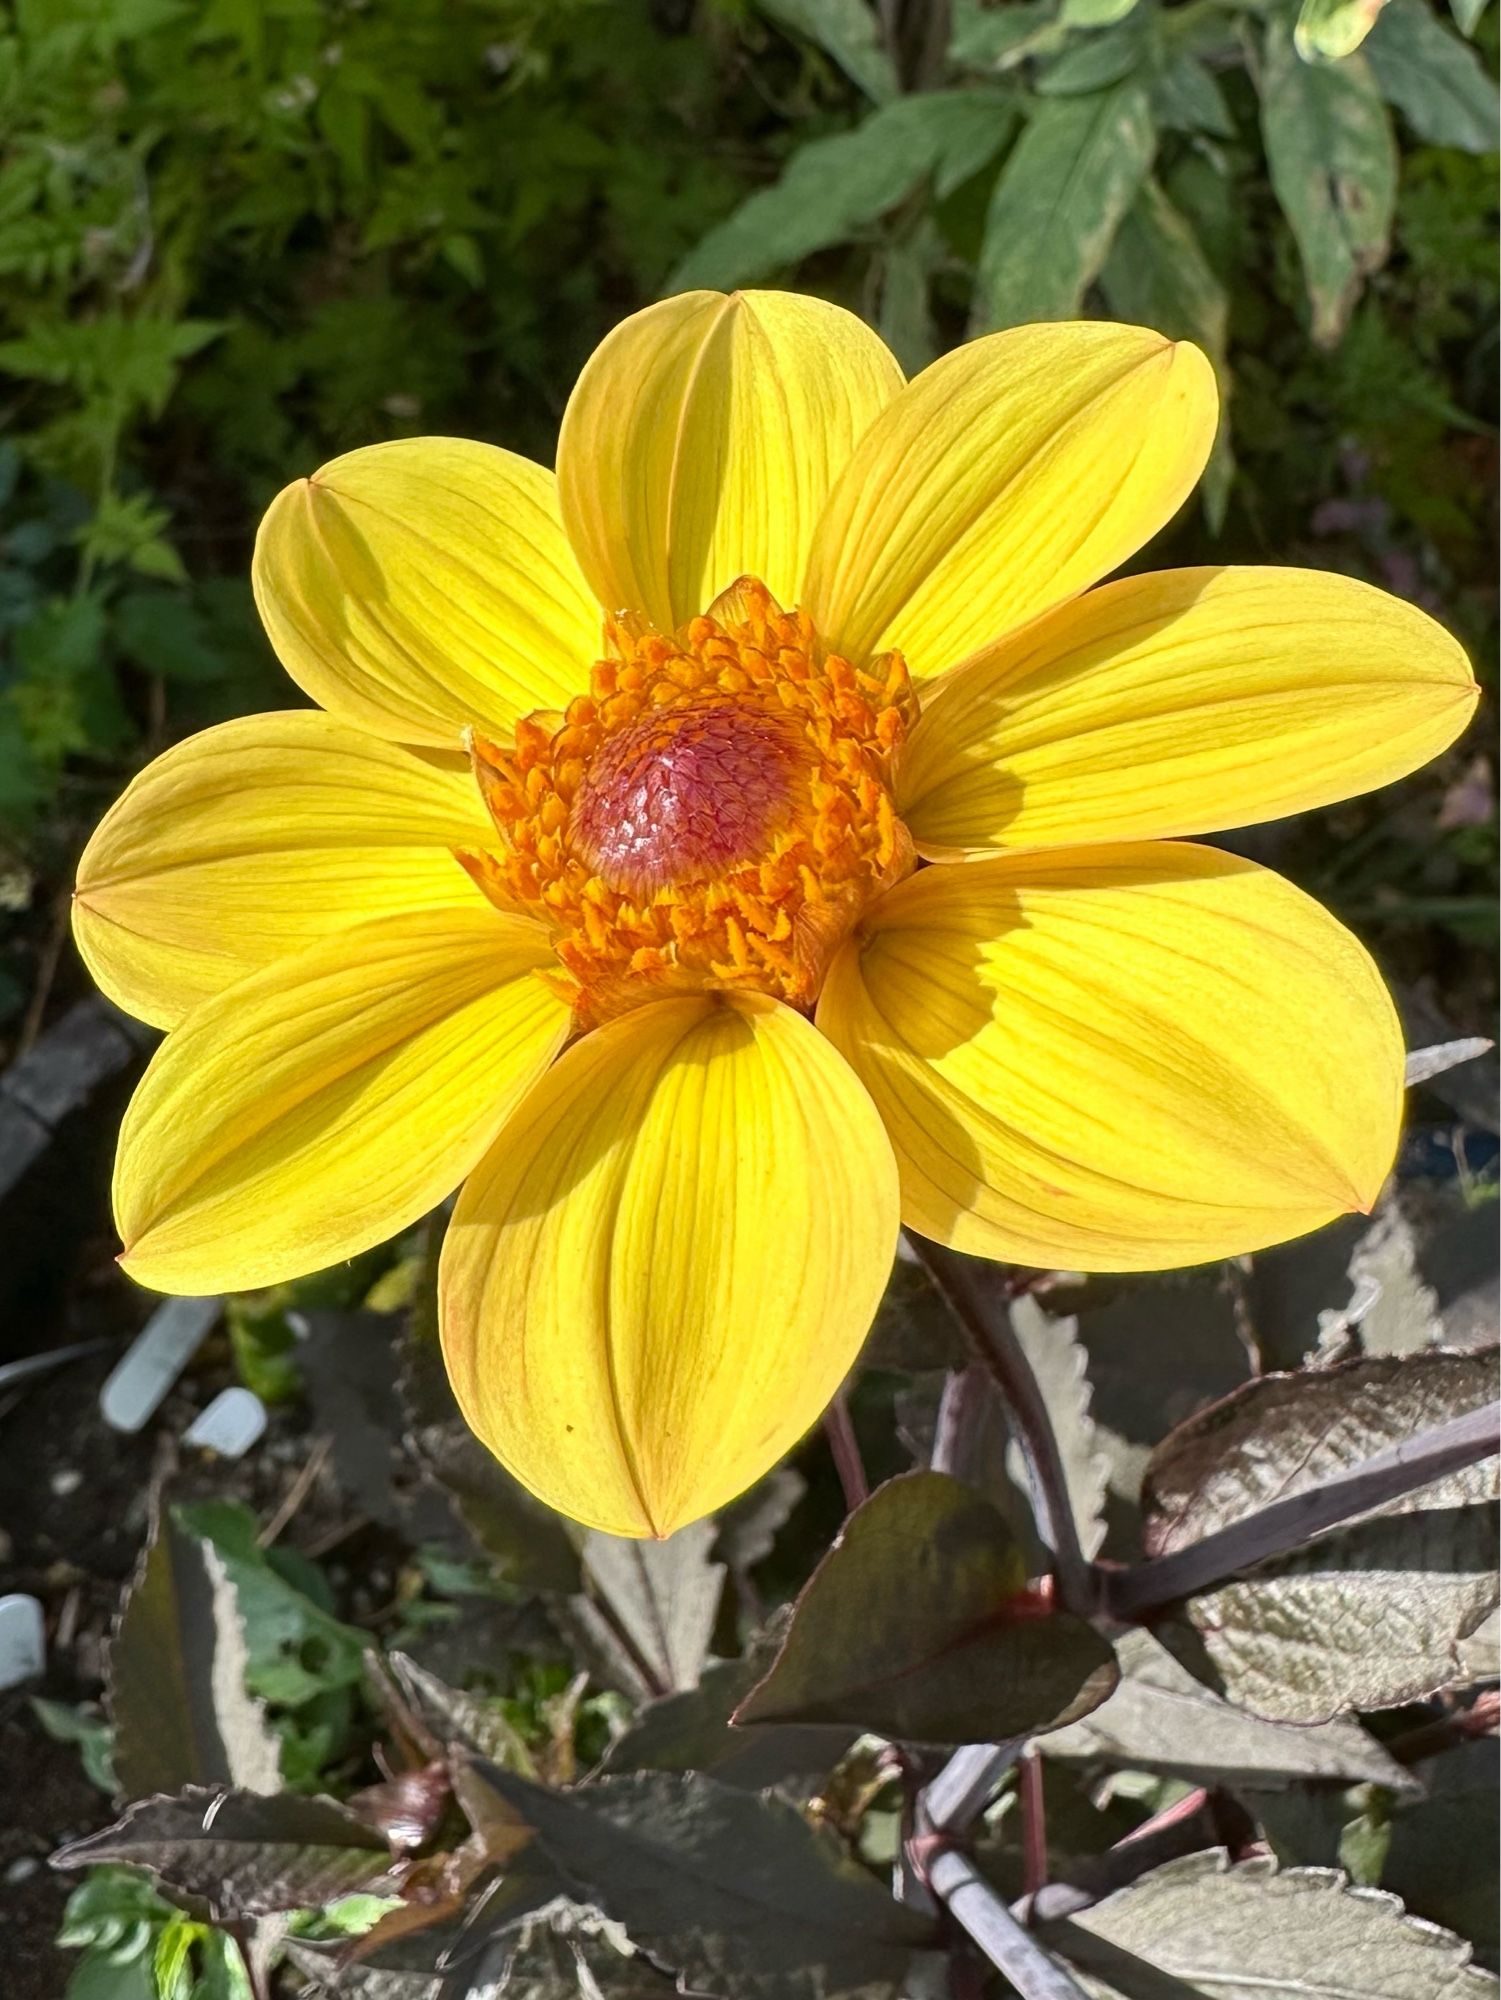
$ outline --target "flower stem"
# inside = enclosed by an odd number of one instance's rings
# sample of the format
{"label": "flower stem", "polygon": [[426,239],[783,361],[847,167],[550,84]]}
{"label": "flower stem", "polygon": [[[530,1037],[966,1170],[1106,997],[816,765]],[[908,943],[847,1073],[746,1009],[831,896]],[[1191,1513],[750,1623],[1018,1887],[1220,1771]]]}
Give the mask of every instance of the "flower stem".
{"label": "flower stem", "polygon": [[1051,1957],[1011,1912],[969,1856],[936,1834],[918,1837],[908,1844],[909,1857],[928,1885],[991,1963],[1006,1976],[1023,2000],[1084,2000],[1082,1990],[1065,1968]]}
{"label": "flower stem", "polygon": [[1027,1738],[1013,1738],[1001,1743],[966,1745],[955,1751],[921,1795],[918,1804],[919,1832],[960,1835],[984,1808],[1005,1774],[1022,1754]]}
{"label": "flower stem", "polygon": [[841,1388],[824,1414],[823,1426],[842,1487],[847,1513],[855,1511],[869,1496],[870,1489],[858,1441],[850,1414],[846,1392]]}
{"label": "flower stem", "polygon": [[983,1290],[985,1265],[911,1234],[908,1240],[946,1305],[965,1332],[981,1365],[988,1371],[1002,1394],[1011,1426],[1026,1463],[1039,1534],[1053,1555],[1059,1600],[1064,1608],[1087,1616],[1097,1605],[1095,1574],[1080,1545],[1056,1438],[1038,1383],[1004,1310],[998,1312]]}
{"label": "flower stem", "polygon": [[1157,1609],[1225,1581],[1261,1563],[1301,1547],[1329,1529],[1414,1492],[1495,1452],[1501,1439],[1501,1402],[1494,1402],[1433,1427],[1380,1452],[1344,1474],[1273,1503],[1181,1549],[1103,1577],[1106,1611],[1114,1618],[1132,1622]]}
{"label": "flower stem", "polygon": [[1048,1882],[1048,1855],[1042,1765],[1035,1747],[1028,1747],[1018,1765],[1023,1845],[1024,1895],[1029,1903]]}

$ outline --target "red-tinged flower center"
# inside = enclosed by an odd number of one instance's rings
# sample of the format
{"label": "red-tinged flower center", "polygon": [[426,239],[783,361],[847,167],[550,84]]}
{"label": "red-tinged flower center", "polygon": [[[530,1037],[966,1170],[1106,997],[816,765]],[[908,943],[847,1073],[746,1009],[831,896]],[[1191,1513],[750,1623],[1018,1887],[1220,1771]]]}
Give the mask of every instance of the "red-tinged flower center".
{"label": "red-tinged flower center", "polygon": [[679,703],[654,709],[605,738],[582,778],[571,809],[569,831],[573,845],[608,886],[641,901],[684,879],[709,879],[754,861],[794,814],[799,780],[806,780],[812,758],[801,731],[791,717],[715,693],[686,697]]}
{"label": "red-tinged flower center", "polygon": [[830,959],[872,897],[910,871],[914,851],[891,798],[893,766],[915,709],[904,662],[890,653],[863,672],[825,649],[805,614],[780,611],[762,585],[747,578],[671,638],[634,619],[609,621],[609,656],[594,665],[590,687],[563,715],[539,714],[524,719],[510,748],[474,739],[471,750],[477,779],[500,838],[498,850],[458,856],[494,903],[546,921],[580,1025],[589,1026],[665,992],[752,988],[806,1007],[815,999]]}

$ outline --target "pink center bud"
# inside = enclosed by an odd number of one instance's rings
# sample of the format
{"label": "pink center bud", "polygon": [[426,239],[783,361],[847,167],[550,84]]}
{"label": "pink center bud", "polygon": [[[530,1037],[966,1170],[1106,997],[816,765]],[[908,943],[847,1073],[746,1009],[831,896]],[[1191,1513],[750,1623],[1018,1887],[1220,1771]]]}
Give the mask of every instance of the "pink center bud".
{"label": "pink center bud", "polygon": [[643,901],[666,886],[711,879],[764,856],[771,836],[791,819],[798,777],[808,761],[795,725],[772,710],[720,698],[673,703],[642,716],[603,741],[579,784],[568,827],[572,843],[609,887]]}

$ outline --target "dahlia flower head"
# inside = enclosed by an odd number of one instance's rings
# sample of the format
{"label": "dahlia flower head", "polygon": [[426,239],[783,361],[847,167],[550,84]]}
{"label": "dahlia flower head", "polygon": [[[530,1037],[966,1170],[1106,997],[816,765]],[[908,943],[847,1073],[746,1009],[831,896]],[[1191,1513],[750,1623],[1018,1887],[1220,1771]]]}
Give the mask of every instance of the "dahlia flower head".
{"label": "dahlia flower head", "polygon": [[442,1352],[466,1421],[518,1481],[577,1521],[623,1536],[662,1536],[724,1504],[760,1477],[817,1418],[856,1359],[887,1281],[900,1226],[978,1257],[1083,1271],[1171,1267],[1247,1253],[1372,1205],[1394,1159],[1402,1107],[1403,1043],[1389,994],[1361,942],[1281,875],[1196,838],[1324,805],[1401,777],[1460,734],[1478,695],[1460,646],[1426,614],[1358,580],[1303,569],[1206,567],[1107,578],[1175,515],[1203,470],[1217,428],[1216,378],[1202,352],[1137,326],[1029,325],[973,341],[908,381],[877,336],[837,306],[793,294],[687,292],[617,326],[584,368],[563,420],[555,474],[490,443],[422,437],[356,449],[279,494],[258,532],[253,585],[267,635],[307,705],[220,724],[168,750],[134,780],[89,841],[77,878],[75,936],[100,987],[165,1035],[123,1120],[113,1195],[127,1273],[174,1294],[260,1287],[333,1264],[395,1235],[457,1193],[438,1268]]}

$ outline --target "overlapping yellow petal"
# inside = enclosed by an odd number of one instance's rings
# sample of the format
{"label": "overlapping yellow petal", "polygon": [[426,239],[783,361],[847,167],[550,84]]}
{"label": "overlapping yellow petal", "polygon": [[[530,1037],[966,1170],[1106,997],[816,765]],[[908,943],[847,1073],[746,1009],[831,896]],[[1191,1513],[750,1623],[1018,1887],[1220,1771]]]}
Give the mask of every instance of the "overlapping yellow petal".
{"label": "overlapping yellow petal", "polygon": [[873,1105],[839,1056],[798,1013],[760,996],[666,1000],[644,1006],[577,1042],[525,1102],[461,1195],[445,1244],[440,1278],[444,1354],[469,1425],[521,1481],[560,1511],[619,1535],[665,1534],[732,1498],[775,1462],[814,1421],[857,1355],[889,1272],[897,1225],[896,1167]]}
{"label": "overlapping yellow petal", "polygon": [[453,748],[470,723],[501,734],[532,710],[559,708],[584,688],[601,647],[601,618],[561,528],[553,475],[527,460],[482,442],[421,437],[364,447],[331,462],[278,495],[260,526],[252,569],[256,599],[270,639],[289,674],[321,707],[362,728],[395,741]]}
{"label": "overlapping yellow petal", "polygon": [[1219,1258],[1294,1236],[1374,1200],[1393,1159],[1400,1117],[1404,1049],[1392,1004],[1363,946],[1319,906],[1272,872],[1212,849],[1161,842],[927,868],[883,899],[831,970],[817,1019],[867,1087],[883,1115],[901,1167],[903,1219],[921,1233],[971,1253],[1032,1265],[1081,1269],[1150,1269]]}
{"label": "overlapping yellow petal", "polygon": [[802,600],[830,645],[859,660],[893,646],[903,652],[915,677],[929,679],[1097,581],[1144,544],[1178,510],[1206,463],[1216,427],[1217,395],[1212,368],[1199,349],[1129,325],[1078,323],[1019,327],[978,340],[939,360],[911,382],[866,432],[831,495],[813,543]]}
{"label": "overlapping yellow petal", "polygon": [[971,660],[936,686],[907,748],[900,809],[922,853],[935,856],[1210,832],[1309,809],[1385,784],[1426,762],[1462,732],[1479,696],[1462,649],[1442,627],[1418,609],[1364,583],[1334,574],[1279,568],[1202,568],[1131,577],[1093,591]]}
{"label": "overlapping yellow petal", "polygon": [[77,945],[98,985],[122,1007],[157,1026],[172,1027],[197,1005],[257,969],[341,929],[404,909],[483,906],[483,898],[449,849],[485,847],[494,833],[469,773],[350,728],[315,710],[238,718],[205,731],[168,750],[137,777],[97,827],[79,864],[73,919]]}
{"label": "overlapping yellow petal", "polygon": [[320,1268],[381,1242],[425,1213],[458,1184],[490,1146],[513,1108],[561,1047],[568,1029],[568,1010],[535,975],[552,961],[542,929],[486,908],[395,915],[339,934],[244,980],[195,1012],[159,1049],[124,1117],[113,1196],[127,1273],[152,1288],[190,1294],[265,1285]]}
{"label": "overlapping yellow petal", "polygon": [[902,386],[901,370],[877,336],[848,312],[816,299],[775,292],[700,292],[670,298],[633,315],[611,333],[584,369],[565,413],[557,457],[562,514],[585,573],[606,609],[640,611],[667,632],[698,613],[743,573],[755,575],[786,605],[797,602],[809,546],[822,505],[863,432]]}

